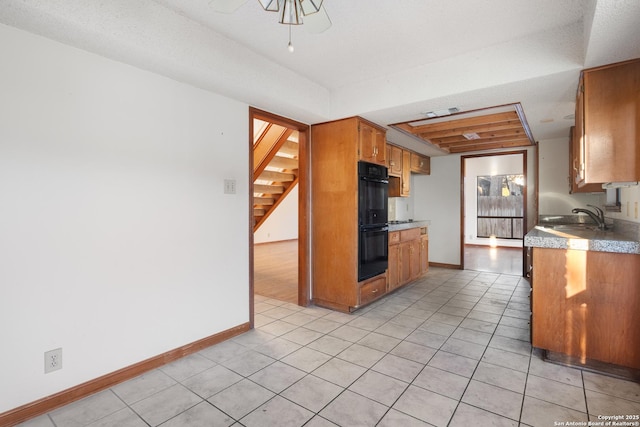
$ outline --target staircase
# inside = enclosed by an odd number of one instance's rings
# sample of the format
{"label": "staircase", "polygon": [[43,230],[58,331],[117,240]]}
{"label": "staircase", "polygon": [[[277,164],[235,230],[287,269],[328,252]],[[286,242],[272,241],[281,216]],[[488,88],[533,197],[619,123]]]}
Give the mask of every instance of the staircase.
{"label": "staircase", "polygon": [[299,151],[298,132],[276,124],[254,119],[254,145],[253,149],[254,167],[253,199],[254,221],[254,232],[258,229],[298,182],[298,155]]}

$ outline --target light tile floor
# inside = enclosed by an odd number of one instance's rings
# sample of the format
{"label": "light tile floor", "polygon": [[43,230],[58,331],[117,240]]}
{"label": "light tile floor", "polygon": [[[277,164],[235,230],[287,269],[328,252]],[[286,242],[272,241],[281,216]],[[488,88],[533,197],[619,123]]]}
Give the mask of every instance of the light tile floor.
{"label": "light tile floor", "polygon": [[529,344],[529,284],[519,276],[432,268],[425,278],[351,315],[314,307],[305,308],[271,299],[255,297],[256,329],[23,424],[28,427],[117,426],[245,426],[249,427],[326,426],[538,426],[545,427],[567,425],[572,421],[599,421],[601,415],[640,416],[640,384],[543,362]]}

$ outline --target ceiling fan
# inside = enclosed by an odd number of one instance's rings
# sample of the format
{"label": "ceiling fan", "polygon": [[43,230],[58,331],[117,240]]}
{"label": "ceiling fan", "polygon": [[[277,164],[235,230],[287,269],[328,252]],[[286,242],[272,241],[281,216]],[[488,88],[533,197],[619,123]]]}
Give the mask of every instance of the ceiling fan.
{"label": "ceiling fan", "polygon": [[[291,43],[291,25],[300,25],[304,24],[304,28],[309,32],[315,34],[324,32],[331,26],[331,22],[326,11],[322,5],[323,0],[258,0],[265,11],[274,12],[278,12],[279,18],[279,23],[289,25],[289,43],[288,48],[292,52],[294,47]],[[211,0],[210,4],[215,11],[223,13],[232,13],[248,0]]]}

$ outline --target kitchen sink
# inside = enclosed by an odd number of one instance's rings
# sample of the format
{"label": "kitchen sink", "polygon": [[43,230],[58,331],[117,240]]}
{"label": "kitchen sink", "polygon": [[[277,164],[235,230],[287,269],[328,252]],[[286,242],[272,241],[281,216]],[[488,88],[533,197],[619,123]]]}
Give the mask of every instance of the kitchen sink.
{"label": "kitchen sink", "polygon": [[613,232],[613,228],[601,229],[595,224],[574,223],[570,224],[548,224],[540,225],[536,226],[543,231],[554,233],[561,233],[578,237],[587,238],[594,238],[598,236],[608,235]]}
{"label": "kitchen sink", "polygon": [[598,226],[590,224],[546,224],[544,225],[538,225],[541,227],[547,229],[552,229],[560,231],[570,231],[585,230],[589,230],[598,231],[599,230]]}

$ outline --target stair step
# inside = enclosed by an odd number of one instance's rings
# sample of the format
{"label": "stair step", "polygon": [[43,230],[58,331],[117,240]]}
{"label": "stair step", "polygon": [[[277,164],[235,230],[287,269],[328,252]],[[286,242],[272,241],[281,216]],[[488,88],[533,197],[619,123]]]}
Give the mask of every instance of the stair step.
{"label": "stair step", "polygon": [[279,152],[287,154],[292,156],[296,156],[297,158],[299,151],[299,144],[296,142],[289,140],[287,140],[282,146],[279,151]]}
{"label": "stair step", "polygon": [[254,197],[253,201],[254,205],[266,206],[270,206],[274,204],[275,203],[275,199],[274,198],[264,197]]}
{"label": "stair step", "polygon": [[258,208],[254,208],[254,218],[255,216],[256,220],[259,220],[258,216],[259,217],[261,217],[265,215],[265,209]]}
{"label": "stair step", "polygon": [[258,178],[259,180],[275,182],[292,182],[295,178],[294,174],[274,171],[270,171],[264,170]]}
{"label": "stair step", "polygon": [[293,170],[298,169],[298,160],[296,159],[286,157],[276,156],[269,162],[269,166],[280,169],[284,169]]}
{"label": "stair step", "polygon": [[282,194],[284,191],[284,187],[281,185],[272,185],[258,184],[254,184],[254,188],[253,191],[255,195],[255,193],[264,194]]}

